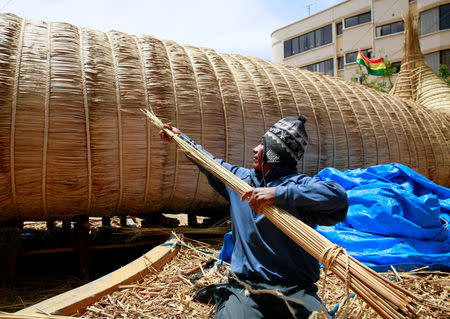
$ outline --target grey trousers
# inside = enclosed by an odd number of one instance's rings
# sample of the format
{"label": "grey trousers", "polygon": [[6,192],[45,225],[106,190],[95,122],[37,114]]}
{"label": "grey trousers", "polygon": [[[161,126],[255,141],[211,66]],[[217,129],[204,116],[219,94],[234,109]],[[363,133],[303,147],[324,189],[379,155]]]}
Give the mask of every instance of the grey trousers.
{"label": "grey trousers", "polygon": [[[314,289],[302,289],[298,286],[293,286],[271,285],[263,283],[253,283],[247,280],[243,282],[251,287],[252,290],[258,290],[267,289],[277,291],[281,293],[286,297],[293,298],[301,302],[287,301],[291,308],[287,307],[286,302],[281,296],[265,293],[260,294],[246,293],[246,288],[237,281],[230,279],[227,285],[223,286],[215,292],[214,296],[216,304],[215,319],[229,319],[274,318],[278,319],[291,318],[308,318],[313,311],[323,310],[326,311],[321,302]],[[326,315],[330,319],[331,317]]]}

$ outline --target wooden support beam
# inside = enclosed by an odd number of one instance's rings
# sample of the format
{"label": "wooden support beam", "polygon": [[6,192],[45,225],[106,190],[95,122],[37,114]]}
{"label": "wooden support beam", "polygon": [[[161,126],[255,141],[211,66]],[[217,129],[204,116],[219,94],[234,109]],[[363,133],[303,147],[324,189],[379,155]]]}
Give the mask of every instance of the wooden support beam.
{"label": "wooden support beam", "polygon": [[52,220],[48,220],[46,223],[47,230],[50,231],[55,229],[55,220],[51,219]]}
{"label": "wooden support beam", "polygon": [[102,226],[105,227],[110,227],[111,225],[111,221],[110,217],[106,216],[103,216],[102,219]]}
{"label": "wooden support beam", "polygon": [[197,219],[197,215],[194,213],[189,212],[188,215],[188,226],[194,228],[198,227]]}
{"label": "wooden support beam", "polygon": [[17,260],[17,256],[19,252],[21,245],[21,236],[20,223],[15,221],[5,222],[0,225],[0,280],[14,281],[16,277]]}
{"label": "wooden support beam", "polygon": [[[133,243],[117,244],[91,246],[87,249],[91,252],[92,251],[125,248],[130,248],[144,246],[149,246],[157,243],[161,240],[151,240],[149,241],[145,241]],[[66,247],[61,248],[43,249],[36,250],[24,251],[19,254],[22,256],[28,256],[46,254],[70,253],[77,252],[76,248]]]}
{"label": "wooden support beam", "polygon": [[78,253],[80,265],[82,272],[87,279],[91,278],[92,272],[92,263],[89,254],[89,247],[90,243],[89,232],[89,220],[87,216],[81,216],[78,220],[75,225],[75,232],[76,248]]}
{"label": "wooden support beam", "polygon": [[62,223],[62,242],[63,246],[73,246],[72,241],[72,231],[71,226],[72,226],[70,218],[69,220],[63,220]]}
{"label": "wooden support beam", "polygon": [[127,217],[125,216],[120,216],[120,226],[123,227],[127,227]]}

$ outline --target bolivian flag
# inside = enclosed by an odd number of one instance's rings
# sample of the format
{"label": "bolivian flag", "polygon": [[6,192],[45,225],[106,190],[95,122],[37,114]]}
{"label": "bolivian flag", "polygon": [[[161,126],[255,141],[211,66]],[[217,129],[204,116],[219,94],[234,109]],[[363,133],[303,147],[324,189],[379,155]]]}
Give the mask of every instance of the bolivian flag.
{"label": "bolivian flag", "polygon": [[368,73],[368,74],[378,76],[383,76],[386,68],[383,58],[378,59],[374,61],[364,56],[360,49],[359,48],[356,62],[365,66],[366,66]]}

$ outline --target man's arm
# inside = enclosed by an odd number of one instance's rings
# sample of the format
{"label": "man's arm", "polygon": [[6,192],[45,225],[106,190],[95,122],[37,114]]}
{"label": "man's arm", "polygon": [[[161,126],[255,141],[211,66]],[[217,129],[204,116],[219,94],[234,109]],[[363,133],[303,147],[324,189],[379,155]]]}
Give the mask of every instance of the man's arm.
{"label": "man's arm", "polygon": [[[239,166],[229,164],[223,160],[217,158],[205,150],[204,150],[202,146],[197,144],[191,139],[186,135],[181,132],[178,128],[170,126],[169,124],[165,124],[164,127],[170,130],[184,140],[202,151],[231,172],[239,177],[244,173],[243,170],[248,170]],[[230,199],[225,184],[211,173],[201,166],[197,164],[194,160],[187,156],[188,159],[198,167],[201,172],[205,174],[207,178],[210,185],[218,192],[227,199]],[[169,143],[173,142],[172,138],[168,137],[162,129],[159,133],[162,140]]]}
{"label": "man's arm", "polygon": [[285,185],[280,185],[275,188],[275,205],[285,209],[310,225],[321,225],[330,226],[335,224],[344,220],[346,216],[348,207],[348,201],[346,192],[339,184],[333,181],[322,181],[318,178],[304,177],[297,182],[293,181]]}
{"label": "man's arm", "polygon": [[250,190],[244,193],[241,198],[241,201],[248,200],[250,206],[253,210],[259,214],[262,214],[262,208],[267,205],[275,204],[275,193],[276,187],[259,187]]}

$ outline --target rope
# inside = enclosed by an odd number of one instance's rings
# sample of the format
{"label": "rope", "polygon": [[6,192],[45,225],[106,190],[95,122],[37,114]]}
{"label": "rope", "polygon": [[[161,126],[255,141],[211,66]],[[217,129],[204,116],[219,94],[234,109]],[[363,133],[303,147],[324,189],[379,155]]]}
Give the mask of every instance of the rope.
{"label": "rope", "polygon": [[114,69],[115,83],[116,93],[117,115],[118,127],[119,149],[119,178],[120,182],[119,193],[119,197],[118,202],[116,208],[116,212],[119,211],[121,205],[123,193],[123,183],[124,185],[123,176],[123,147],[122,134],[121,111],[121,106],[120,87],[118,71],[118,66],[117,61],[115,57],[113,43],[110,34],[106,33],[111,49],[111,56],[113,61]]}
{"label": "rope", "polygon": [[15,73],[13,94],[12,98],[11,113],[11,119],[10,142],[10,170],[12,203],[12,207],[17,216],[16,182],[15,184],[15,140],[16,118],[16,113],[18,96],[18,92],[20,72],[23,48],[24,31],[26,22],[26,20],[22,18],[22,22],[19,37],[19,41],[17,49],[17,57]]}
{"label": "rope", "polygon": [[[228,124],[229,126],[227,115],[227,111],[225,99],[225,94],[223,90],[220,76],[216,69],[216,66],[209,56],[207,51],[205,49],[199,48],[199,50],[205,57],[208,63],[212,70],[216,80],[220,95],[222,109],[224,122],[225,145],[225,150],[224,148],[225,156],[225,162],[229,162],[229,133],[230,135]],[[214,203],[218,201],[221,195],[216,191],[216,196],[214,199]]]}
{"label": "rope", "polygon": [[[176,85],[176,81],[174,73],[174,68],[169,50],[167,47],[166,41],[160,41],[160,42],[164,48],[169,66],[170,74],[172,85],[174,105],[175,117],[175,126],[179,126],[179,114],[178,97]],[[172,204],[175,191],[176,184],[178,176],[178,166],[179,159],[178,152],[179,151],[175,150],[175,164],[173,181],[173,185],[170,194],[168,202]]]}
{"label": "rope", "polygon": [[245,111],[244,102],[242,98],[241,89],[239,86],[238,82],[234,73],[232,67],[224,57],[223,55],[219,54],[217,55],[220,57],[227,67],[232,77],[238,91],[241,108],[242,116],[242,143],[244,147],[242,151],[242,166],[245,166],[246,156],[247,143],[246,138],[246,127],[245,123],[246,119]]}
{"label": "rope", "polygon": [[48,216],[47,207],[46,187],[47,177],[47,162],[48,142],[49,120],[50,95],[51,85],[50,86],[51,79],[51,23],[49,21],[47,31],[47,74],[45,86],[46,90],[45,91],[44,121],[44,138],[43,145],[42,168],[42,204],[43,208],[44,216]]}
{"label": "rope", "polygon": [[282,104],[280,100],[280,95],[276,86],[276,84],[273,80],[269,73],[267,71],[264,66],[264,62],[262,60],[260,64],[260,62],[250,57],[249,58],[250,60],[263,70],[270,82],[272,87],[273,87],[274,91],[277,101],[278,107],[281,117],[282,118],[286,117],[284,116],[281,104]]}
{"label": "rope", "polygon": [[328,247],[322,252],[321,259],[324,266],[325,271],[324,272],[324,276],[322,280],[323,281],[322,298],[325,305],[327,297],[325,293],[327,285],[327,275],[328,271],[337,259],[342,252],[346,257],[346,280],[345,278],[347,300],[350,298],[350,274],[349,259],[347,251],[343,248],[335,244]]}
{"label": "rope", "polygon": [[227,115],[226,104],[223,90],[219,75],[216,69],[216,66],[211,59],[207,53],[204,49],[200,48],[200,49],[203,53],[207,59],[215,75],[219,90],[222,104],[224,120],[225,140],[225,161],[228,162],[229,144],[229,139],[228,120]]}
{"label": "rope", "polygon": [[80,64],[82,83],[83,104],[84,108],[86,125],[85,123],[86,135],[87,162],[88,180],[88,199],[87,214],[88,216],[91,209],[92,195],[92,168],[91,145],[90,123],[89,116],[88,99],[86,90],[87,86],[86,76],[84,66],[83,40],[83,30],[78,28],[79,34],[80,58]]}
{"label": "rope", "polygon": [[242,281],[230,270],[229,271],[229,277],[230,277],[241,285],[245,288],[245,295],[247,296],[251,294],[257,295],[258,294],[268,294],[279,297],[283,300],[286,306],[291,314],[293,318],[296,318],[296,310],[289,305],[288,301],[290,301],[299,304],[303,304],[302,300],[289,297],[285,296],[284,294],[277,290],[265,289],[254,289],[248,284]]}
{"label": "rope", "polygon": [[[309,103],[311,111],[312,112],[316,129],[317,137],[316,141],[317,145],[317,167],[316,169],[318,173],[320,170],[321,147],[321,142],[320,135],[321,133],[320,128],[318,122],[318,115],[316,114],[314,104],[308,91],[303,84],[292,71],[291,68],[284,65],[275,64],[275,66],[279,68],[280,69],[282,68],[290,73],[298,84],[299,89],[301,87],[302,91],[308,98]],[[305,172],[306,154],[307,153],[302,157],[303,161],[303,172]],[[291,88],[290,82],[288,82],[288,83]],[[299,113],[300,115],[300,111],[299,109]],[[311,145],[311,143],[307,144]],[[311,136],[310,139],[311,141]]]}
{"label": "rope", "polygon": [[[336,143],[335,130],[329,108],[327,102],[326,102],[322,93],[320,93],[324,91],[319,90],[317,84],[312,80],[313,76],[309,77],[305,74],[313,75],[313,72],[306,71],[294,69],[298,75],[302,77],[305,81],[306,84],[307,80],[316,91],[322,102],[324,107],[322,108],[325,113],[329,123],[330,123],[330,128],[332,139],[332,148],[333,154],[331,166],[335,167],[336,155]],[[325,127],[323,118],[322,121],[322,127]],[[317,106],[318,112],[321,108]],[[319,143],[319,148],[323,147]],[[320,160],[321,155],[320,153],[319,158]],[[324,143],[326,143],[326,137]],[[327,165],[325,162],[325,168]],[[320,170],[320,164],[318,170]]]}
{"label": "rope", "polygon": [[[147,130],[146,135],[147,133],[147,139],[146,164],[146,179],[144,193],[144,200],[143,198],[144,203],[143,208],[145,209],[147,205],[148,193],[149,187],[150,189],[151,169],[151,125],[146,121]],[[149,111],[153,112],[153,111],[149,102],[148,94],[148,90],[147,86],[148,86],[147,80],[145,72],[145,67],[143,54],[143,50],[140,45],[136,35],[134,38],[139,56],[141,70],[143,87],[145,96],[145,103],[146,107]]]}
{"label": "rope", "polygon": [[[345,119],[344,120],[343,112],[338,99],[333,92],[330,87],[334,87],[328,83],[332,82],[324,76],[315,74],[313,74],[317,72],[312,72],[314,73],[310,75],[319,83],[329,92],[330,96],[334,101],[336,106],[342,122],[342,126],[344,130],[346,144],[347,146],[347,167],[352,168],[351,158],[353,157],[351,150],[350,144],[350,140],[348,131]],[[366,147],[364,141],[364,135],[361,130],[357,115],[351,103],[348,99],[347,94],[344,94],[346,98],[349,102],[350,107],[354,116],[360,135],[361,139],[362,151],[362,162],[363,167],[366,167],[365,157],[366,151]],[[333,161],[333,168],[335,165],[335,161]],[[336,136],[334,138],[340,140]],[[334,152],[334,160],[336,156]],[[332,106],[333,102],[329,104]],[[321,92],[325,92],[322,89]],[[347,119],[349,117],[347,114]],[[335,144],[337,143],[335,140]]]}
{"label": "rope", "polygon": [[241,65],[248,75],[249,78],[252,82],[258,97],[258,99],[260,106],[262,118],[262,123],[265,130],[267,130],[270,128],[265,125],[267,125],[265,117],[264,109],[262,100],[260,92],[255,81],[255,77],[253,76],[252,75],[245,63],[249,63],[250,62],[245,60],[243,61],[239,60],[233,56],[230,56]]}
{"label": "rope", "polygon": [[[195,64],[194,60],[192,56],[186,48],[182,45],[179,46],[184,52],[189,61],[189,62],[192,67],[193,81],[194,79],[199,104],[198,102],[200,117],[201,139],[201,144],[204,145],[205,138],[204,117],[204,111],[202,95],[200,91],[199,80],[197,75],[199,72],[195,70]],[[194,194],[192,198],[191,203],[186,205],[189,209],[194,209],[194,204],[197,197],[200,186],[200,178],[202,173],[198,169],[196,184]]]}
{"label": "rope", "polygon": [[[273,64],[273,66],[278,72],[282,77],[288,88],[295,104],[297,112],[297,116],[299,116],[302,114],[300,110],[299,104],[298,104],[296,95],[294,92],[292,87],[290,83],[287,79],[285,75],[286,74],[283,74],[278,64]],[[302,163],[301,165],[302,169],[301,173],[306,173],[305,170],[305,155],[303,155],[301,159]],[[305,152],[306,154],[306,149]]]}

